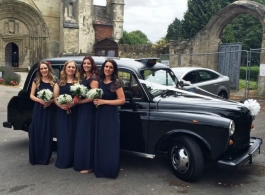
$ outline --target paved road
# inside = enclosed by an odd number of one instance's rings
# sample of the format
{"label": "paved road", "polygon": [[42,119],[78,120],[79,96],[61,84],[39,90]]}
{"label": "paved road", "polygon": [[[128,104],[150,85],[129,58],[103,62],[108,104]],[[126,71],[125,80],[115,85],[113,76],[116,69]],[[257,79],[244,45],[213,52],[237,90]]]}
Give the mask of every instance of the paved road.
{"label": "paved road", "polygon": [[[172,173],[165,157],[161,156],[153,160],[123,155],[121,157],[121,170],[118,179],[95,178],[94,174],[81,174],[71,169],[60,170],[54,166],[55,160],[49,166],[43,166],[39,165],[33,166],[28,163],[28,140],[27,133],[20,131],[15,131],[2,127],[2,122],[6,120],[6,110],[7,104],[10,98],[18,93],[19,88],[0,86],[0,120],[1,124],[0,129],[0,195],[8,194],[31,195],[39,194],[52,195],[62,194],[69,195],[78,194],[121,195],[137,195],[141,194],[148,195],[171,195],[175,194],[202,195],[208,194],[223,195],[223,194],[230,195],[242,194],[251,195],[264,195],[265,171],[265,152],[265,144],[262,145],[261,154],[255,160],[255,165],[245,165],[236,173],[223,170],[215,170],[213,165],[207,161],[202,177],[197,182],[191,183],[184,182],[176,178]],[[265,136],[264,132],[265,128],[265,113],[260,113],[255,120],[255,130],[252,131],[252,136],[262,137],[265,141]],[[56,153],[53,153],[53,158],[56,159]]]}

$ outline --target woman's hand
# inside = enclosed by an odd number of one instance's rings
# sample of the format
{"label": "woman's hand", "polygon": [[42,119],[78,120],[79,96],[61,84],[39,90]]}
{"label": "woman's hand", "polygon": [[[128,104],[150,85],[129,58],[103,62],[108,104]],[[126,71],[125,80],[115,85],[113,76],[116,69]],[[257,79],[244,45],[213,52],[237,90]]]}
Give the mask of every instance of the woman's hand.
{"label": "woman's hand", "polygon": [[40,104],[44,106],[45,105],[45,101],[41,99],[40,98],[38,102],[40,103]]}
{"label": "woman's hand", "polygon": [[69,108],[70,107],[66,104],[62,104],[61,106],[60,104],[60,108],[63,110],[68,110]]}
{"label": "woman's hand", "polygon": [[50,101],[48,102],[44,102],[46,103],[42,106],[45,108],[50,106],[53,102],[54,101]]}
{"label": "woman's hand", "polygon": [[73,101],[66,105],[68,105],[68,108],[70,108],[74,106],[75,106],[75,100],[73,100]]}
{"label": "woman's hand", "polygon": [[99,106],[105,104],[104,100],[102,99],[94,99],[93,101],[94,105]]}

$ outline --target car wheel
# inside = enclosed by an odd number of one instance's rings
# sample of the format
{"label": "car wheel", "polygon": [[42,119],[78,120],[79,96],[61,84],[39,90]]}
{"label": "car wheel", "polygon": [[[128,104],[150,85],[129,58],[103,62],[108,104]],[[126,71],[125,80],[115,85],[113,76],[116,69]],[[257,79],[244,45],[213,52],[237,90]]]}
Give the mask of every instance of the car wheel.
{"label": "car wheel", "polygon": [[227,93],[224,91],[220,91],[218,94],[218,96],[223,98],[225,99],[229,98],[227,96]]}
{"label": "car wheel", "polygon": [[171,146],[169,150],[169,158],[172,170],[177,177],[185,181],[193,181],[197,179],[201,174],[203,170],[204,162],[202,152],[199,146],[195,140],[189,137],[185,136],[181,136],[181,137],[176,138],[171,145]]}

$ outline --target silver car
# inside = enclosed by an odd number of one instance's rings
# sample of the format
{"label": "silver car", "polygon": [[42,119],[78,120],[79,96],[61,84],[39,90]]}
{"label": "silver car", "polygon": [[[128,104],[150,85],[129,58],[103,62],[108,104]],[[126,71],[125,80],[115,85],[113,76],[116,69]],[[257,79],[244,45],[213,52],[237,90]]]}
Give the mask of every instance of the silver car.
{"label": "silver car", "polygon": [[190,91],[205,95],[211,95],[211,93],[220,96],[220,97],[228,99],[230,95],[230,81],[229,77],[223,75],[217,72],[210,69],[198,67],[179,67],[175,68],[171,68],[174,73],[180,82],[183,81],[184,85],[183,88],[189,91]]}

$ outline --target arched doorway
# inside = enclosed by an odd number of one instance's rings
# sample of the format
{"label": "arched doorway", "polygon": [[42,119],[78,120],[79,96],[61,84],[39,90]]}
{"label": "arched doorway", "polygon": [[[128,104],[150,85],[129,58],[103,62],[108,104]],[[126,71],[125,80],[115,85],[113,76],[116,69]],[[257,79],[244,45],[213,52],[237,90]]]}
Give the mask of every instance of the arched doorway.
{"label": "arched doorway", "polygon": [[32,64],[47,56],[47,49],[46,47],[49,36],[48,35],[48,29],[45,21],[41,13],[36,9],[30,5],[21,1],[13,0],[6,1],[0,1],[0,24],[2,28],[0,35],[0,64],[5,64],[12,67],[12,56],[11,54],[15,52],[19,53],[19,68],[26,68]]}
{"label": "arched doorway", "polygon": [[17,45],[18,44],[16,44],[12,42],[11,42],[7,44],[5,48],[5,65],[7,66],[18,67],[19,65],[19,49]]}

